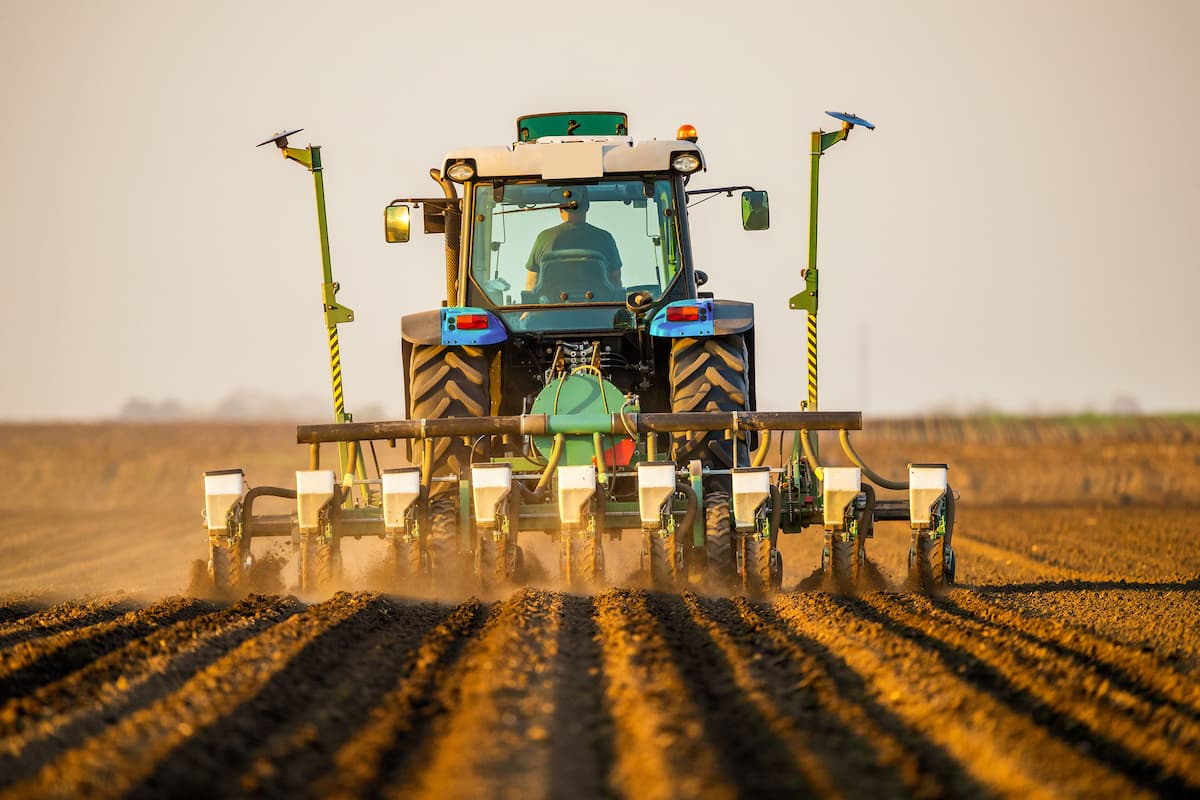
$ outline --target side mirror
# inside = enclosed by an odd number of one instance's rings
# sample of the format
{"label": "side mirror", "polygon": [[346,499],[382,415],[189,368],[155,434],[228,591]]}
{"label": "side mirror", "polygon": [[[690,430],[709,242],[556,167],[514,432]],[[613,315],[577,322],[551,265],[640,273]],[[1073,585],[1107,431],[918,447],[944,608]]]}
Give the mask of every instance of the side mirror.
{"label": "side mirror", "polygon": [[385,208],[385,238],[388,243],[400,243],[409,241],[411,221],[411,208],[407,205],[402,204],[398,205],[390,205]]}
{"label": "side mirror", "polygon": [[708,276],[706,272],[699,270],[694,270],[695,283],[697,287],[705,285],[708,281]]}
{"label": "side mirror", "polygon": [[764,191],[742,191],[741,196],[741,204],[742,222],[744,230],[750,231],[765,230],[769,228],[769,216],[768,193]]}

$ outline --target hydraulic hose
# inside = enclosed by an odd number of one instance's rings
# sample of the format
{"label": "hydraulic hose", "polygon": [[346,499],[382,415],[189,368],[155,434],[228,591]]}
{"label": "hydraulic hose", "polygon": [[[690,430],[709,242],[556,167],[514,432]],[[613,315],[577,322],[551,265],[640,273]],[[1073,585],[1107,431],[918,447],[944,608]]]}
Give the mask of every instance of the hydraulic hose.
{"label": "hydraulic hose", "polygon": [[884,488],[896,490],[906,490],[910,487],[908,481],[896,481],[888,480],[872,470],[867,466],[855,450],[850,442],[847,432],[843,429],[838,435],[843,449],[852,462],[861,469],[863,474],[867,476],[871,481]]}
{"label": "hydraulic hose", "polygon": [[699,511],[699,501],[694,490],[688,483],[682,482],[678,482],[676,486],[676,490],[685,495],[686,503],[684,514],[677,528],[677,531],[690,532],[695,522],[696,517]]}
{"label": "hydraulic hose", "polygon": [[951,545],[956,506],[956,498],[953,489],[947,484],[946,495],[945,530],[945,540],[947,545]]}
{"label": "hydraulic hose", "polygon": [[246,521],[252,519],[253,511],[253,506],[255,499],[261,496],[266,496],[277,497],[296,500],[297,494],[295,490],[278,487],[262,486],[252,488],[247,491],[243,500],[243,517]]}
{"label": "hydraulic hose", "polygon": [[760,433],[760,441],[758,449],[755,452],[752,461],[752,466],[757,468],[763,466],[767,457],[772,435],[770,430],[765,430]]}
{"label": "hydraulic hose", "polygon": [[421,483],[421,488],[424,494],[428,496],[430,492],[432,477],[432,439],[426,437],[422,444]]}
{"label": "hydraulic hose", "polygon": [[[866,501],[862,516],[868,527],[868,531],[873,531],[874,517],[876,498],[874,487],[863,481],[860,485],[861,490],[865,495]],[[860,534],[864,533],[860,528]]]}
{"label": "hydraulic hose", "polygon": [[548,486],[561,458],[565,440],[565,435],[560,433],[555,435],[553,445],[550,453],[548,457],[547,464],[536,486],[533,494],[540,497],[545,488]]}
{"label": "hydraulic hose", "polygon": [[522,503],[522,489],[526,488],[516,479],[513,479],[508,499],[509,529],[511,533],[514,527],[518,526],[519,522]]}
{"label": "hydraulic hose", "polygon": [[607,485],[608,480],[605,463],[605,459],[601,439],[601,434],[597,432],[593,434],[593,444],[596,456],[597,476],[597,480],[599,484]]}
{"label": "hydraulic hose", "polygon": [[770,488],[770,499],[772,504],[769,522],[769,539],[772,550],[777,547],[778,531],[779,533],[782,514],[782,504],[781,493],[777,485],[771,483]]}
{"label": "hydraulic hose", "polygon": [[809,438],[809,431],[801,429],[798,433],[802,445],[803,451],[811,469],[818,480],[823,480],[823,468],[818,464],[812,448],[811,442]]}

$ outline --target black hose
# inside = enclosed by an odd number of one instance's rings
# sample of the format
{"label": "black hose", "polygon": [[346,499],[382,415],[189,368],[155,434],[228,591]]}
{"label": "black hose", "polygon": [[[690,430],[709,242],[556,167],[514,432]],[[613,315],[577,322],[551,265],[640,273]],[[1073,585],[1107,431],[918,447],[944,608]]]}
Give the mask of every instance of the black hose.
{"label": "black hose", "polygon": [[876,496],[874,487],[866,482],[862,482],[860,487],[866,497],[866,501],[862,517],[866,524],[867,530],[866,535],[860,527],[859,536],[867,535],[873,536],[874,513],[876,502]]}
{"label": "black hose", "polygon": [[261,496],[267,496],[278,497],[288,499],[296,499],[297,495],[296,490],[279,487],[259,486],[248,490],[243,500],[243,518],[249,521],[252,517],[254,500]]}
{"label": "black hose", "polygon": [[519,480],[513,478],[508,500],[508,511],[511,531],[515,521],[519,520],[522,504],[522,493],[520,490],[524,488]]}
{"label": "black hose", "polygon": [[951,541],[955,514],[956,500],[954,493],[951,487],[947,484],[946,493],[945,532],[945,545],[951,546]]}
{"label": "black hose", "polygon": [[782,512],[782,504],[781,493],[777,485],[771,483],[770,488],[770,498],[772,505],[769,521],[769,533],[770,545],[772,549],[776,549],[780,527]]}
{"label": "black hose", "polygon": [[596,542],[601,541],[601,537],[605,530],[605,520],[607,507],[608,493],[608,482],[597,485],[596,498],[597,501],[595,518],[596,526]]}
{"label": "black hose", "polygon": [[523,483],[518,480],[513,481],[518,487],[524,503],[537,504],[544,503],[547,498],[549,490],[549,485],[543,487],[535,490],[531,490]]}
{"label": "black hose", "polygon": [[676,490],[684,494],[687,502],[684,513],[677,530],[688,532],[689,537],[695,522],[696,517],[699,511],[699,501],[693,488],[687,483],[679,482],[676,487]]}

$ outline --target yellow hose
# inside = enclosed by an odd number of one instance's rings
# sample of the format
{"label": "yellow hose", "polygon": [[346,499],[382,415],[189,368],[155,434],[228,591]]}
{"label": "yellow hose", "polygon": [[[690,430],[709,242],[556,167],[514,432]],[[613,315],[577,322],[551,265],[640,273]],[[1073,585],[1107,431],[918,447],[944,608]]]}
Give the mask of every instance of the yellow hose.
{"label": "yellow hose", "polygon": [[593,443],[596,455],[597,475],[597,480],[599,484],[607,484],[607,477],[604,454],[602,448],[601,435],[598,431],[593,434]]}
{"label": "yellow hose", "polygon": [[541,492],[549,483],[561,457],[565,439],[564,434],[559,433],[555,435],[553,445],[541,477],[534,491]]}
{"label": "yellow hose", "polygon": [[772,435],[770,430],[764,430],[760,432],[760,443],[758,448],[754,455],[752,462],[752,466],[757,468],[763,466],[767,457]]}
{"label": "yellow hose", "polygon": [[816,460],[809,437],[809,431],[802,429],[799,433],[803,451],[810,467],[818,480],[823,480],[823,468],[819,466]]}
{"label": "yellow hose", "polygon": [[843,449],[851,461],[860,468],[862,472],[869,480],[884,488],[896,490],[906,490],[910,487],[908,481],[891,481],[877,474],[866,465],[850,443],[848,432],[844,429],[839,432],[839,439]]}
{"label": "yellow hose", "polygon": [[431,486],[432,472],[432,439],[426,438],[422,443],[421,483],[427,496]]}

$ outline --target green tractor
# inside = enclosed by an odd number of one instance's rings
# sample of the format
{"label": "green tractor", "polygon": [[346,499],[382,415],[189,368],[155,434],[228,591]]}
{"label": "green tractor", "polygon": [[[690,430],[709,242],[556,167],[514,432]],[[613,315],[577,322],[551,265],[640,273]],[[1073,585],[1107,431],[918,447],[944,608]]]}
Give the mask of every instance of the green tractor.
{"label": "green tractor", "polygon": [[[315,174],[325,273],[324,295],[334,385],[335,423],[299,426],[297,441],[310,446],[310,469],[297,473],[297,489],[247,488],[240,469],[206,474],[211,580],[218,591],[235,587],[248,562],[253,538],[290,535],[298,556],[300,589],[313,590],[336,581],[342,537],[372,535],[384,538],[395,588],[512,585],[525,580],[522,537],[547,534],[558,542],[560,582],[571,591],[589,591],[605,582],[604,540],[639,534],[642,578],[654,588],[673,591],[694,583],[714,591],[764,596],[780,588],[783,572],[777,537],[817,523],[825,529],[824,570],[841,587],[856,587],[876,520],[908,519],[914,532],[909,572],[926,587],[953,581],[953,494],[946,484],[946,465],[913,465],[907,482],[889,482],[870,472],[850,446],[847,431],[861,427],[860,413],[816,411],[816,158],[863,119],[843,114],[840,132],[814,134],[813,207],[806,289],[791,300],[809,319],[809,398],[803,410],[764,413],[756,409],[754,308],[747,302],[714,298],[692,260],[688,204],[700,198],[738,193],[743,229],[754,232],[769,227],[768,193],[749,186],[691,187],[691,179],[706,166],[694,128],[682,125],[674,139],[634,140],[625,113],[585,112],[521,116],[514,145],[455,150],[431,173],[441,195],[396,199],[384,210],[387,241],[408,242],[415,210],[421,212],[424,232],[445,236],[446,300],[441,307],[404,316],[401,323],[408,420],[356,423],[344,409],[336,328],[354,315],[337,302],[329,262],[319,148],[289,148],[286,133],[268,139]],[[411,466],[367,475],[364,444],[407,441]],[[855,467],[821,467],[808,432],[836,429]],[[293,514],[254,515],[253,501],[264,494],[296,500]],[[792,431],[790,453],[776,467],[765,464],[773,436]],[[878,500],[863,475],[888,488],[909,488],[908,500]],[[338,443],[339,472],[320,468],[322,443]]]}

